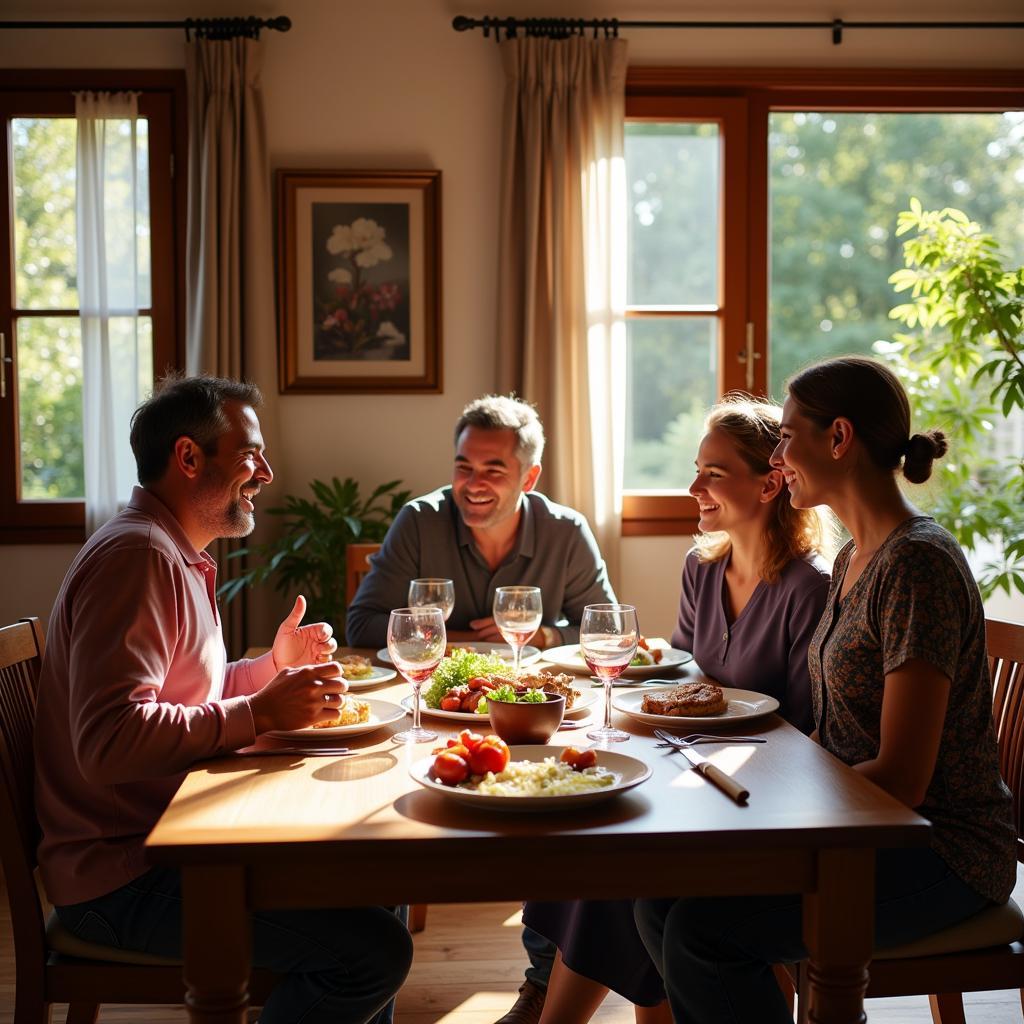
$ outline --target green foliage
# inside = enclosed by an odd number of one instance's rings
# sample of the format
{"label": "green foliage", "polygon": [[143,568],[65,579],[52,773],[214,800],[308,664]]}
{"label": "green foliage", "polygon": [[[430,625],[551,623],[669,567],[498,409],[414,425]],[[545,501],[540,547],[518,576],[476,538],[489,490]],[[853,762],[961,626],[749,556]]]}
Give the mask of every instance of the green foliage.
{"label": "green foliage", "polygon": [[360,498],[358,482],[349,477],[342,482],[335,476],[330,483],[314,479],[310,484],[314,500],[287,495],[283,506],[268,509],[268,514],[283,517],[282,531],[278,537],[258,546],[233,552],[229,557],[252,556],[259,564],[219,587],[218,596],[228,603],[245,588],[271,581],[274,589],[284,594],[303,593],[308,602],[307,621],[325,621],[340,629],[345,615],[346,544],[381,541],[394,518],[412,494],[407,490],[397,491],[401,481],[390,481],[379,486],[364,500]]}
{"label": "green foliage", "polygon": [[896,236],[915,234],[903,243],[905,267],[889,277],[897,292],[909,292],[909,301],[892,308],[890,315],[914,332],[896,334],[894,343],[876,343],[876,351],[889,360],[907,387],[918,422],[940,425],[948,434],[951,449],[948,461],[941,463],[936,486],[931,489],[930,512],[970,551],[993,547],[1002,555],[982,568],[978,582],[986,596],[999,589],[1024,593],[1024,453],[1017,449],[1000,458],[993,448],[993,423],[1000,418],[1024,419],[1024,267],[1006,268],[997,241],[959,209],[925,210],[917,198],[910,199],[910,210],[899,214]]}

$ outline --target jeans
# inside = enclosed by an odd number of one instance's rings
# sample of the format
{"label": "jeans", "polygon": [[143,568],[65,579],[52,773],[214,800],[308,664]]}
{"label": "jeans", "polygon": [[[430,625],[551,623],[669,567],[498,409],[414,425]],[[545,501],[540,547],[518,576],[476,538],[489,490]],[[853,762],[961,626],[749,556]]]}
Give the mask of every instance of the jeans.
{"label": "jeans", "polygon": [[[407,929],[392,908],[368,907],[361,908],[264,911],[252,914],[252,964],[285,975],[269,997],[260,1017],[263,1024],[379,1024],[390,1019],[390,1001],[403,983],[412,961],[412,941]],[[172,957],[182,955],[182,908],[180,875],[172,869],[156,868],[109,894],[83,903],[55,908],[61,923],[80,938],[93,943]]]}
{"label": "jeans", "polygon": [[[802,903],[799,894],[757,897],[637,900],[634,910],[641,936],[664,981],[674,1019],[692,1024],[789,1024],[792,1020],[770,965],[803,960],[807,954],[802,941]],[[958,878],[938,855],[928,849],[879,850],[876,862],[875,948],[910,942],[951,926],[983,909],[990,903]]]}
{"label": "jeans", "polygon": [[522,943],[529,957],[530,965],[525,972],[526,979],[546,993],[557,949],[556,945],[540,934],[532,929],[524,926],[522,934]]}

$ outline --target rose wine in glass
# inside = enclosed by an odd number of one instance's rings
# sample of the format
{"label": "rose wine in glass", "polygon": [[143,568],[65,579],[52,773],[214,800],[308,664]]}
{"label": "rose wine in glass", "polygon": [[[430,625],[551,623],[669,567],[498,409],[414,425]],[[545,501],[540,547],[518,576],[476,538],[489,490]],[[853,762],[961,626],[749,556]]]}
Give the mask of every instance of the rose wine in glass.
{"label": "rose wine in glass", "polygon": [[629,740],[629,734],[614,727],[611,720],[611,683],[620,676],[634,656],[640,636],[635,606],[619,604],[598,604],[585,606],[580,629],[580,644],[583,657],[591,671],[602,681],[604,689],[604,723],[602,727],[588,732],[588,737],[596,741],[617,742]]}
{"label": "rose wine in glass", "polygon": [[452,580],[439,578],[421,578],[410,581],[408,596],[408,605],[413,608],[422,607],[439,607],[446,622],[453,610],[455,601],[454,585]]}
{"label": "rose wine in glass", "polygon": [[509,586],[496,588],[492,614],[496,625],[513,652],[513,677],[517,678],[519,674],[522,649],[534,635],[541,623],[543,612],[541,588],[528,586]]}
{"label": "rose wine in glass", "polygon": [[411,728],[395,734],[393,738],[396,742],[415,743],[437,740],[437,734],[420,727],[420,690],[423,682],[430,678],[445,653],[446,635],[442,610],[435,606],[420,608],[405,608],[393,610],[390,614],[387,635],[387,646],[394,665],[413,688],[413,723]]}

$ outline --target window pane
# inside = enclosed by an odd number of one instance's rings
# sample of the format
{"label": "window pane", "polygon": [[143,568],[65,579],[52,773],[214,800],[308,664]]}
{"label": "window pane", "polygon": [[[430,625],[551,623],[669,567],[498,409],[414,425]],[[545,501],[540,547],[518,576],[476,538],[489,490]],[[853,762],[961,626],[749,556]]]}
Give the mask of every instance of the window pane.
{"label": "window pane", "polygon": [[627,298],[628,305],[718,305],[720,153],[719,126],[708,123],[629,123],[625,126],[625,148],[630,207],[629,228],[629,272]]}
{"label": "window pane", "polygon": [[19,427],[22,500],[55,499],[82,499],[84,494],[84,476],[82,446],[82,373],[80,328],[77,317],[34,317],[17,320]]}
{"label": "window pane", "polygon": [[717,392],[718,323],[715,318],[682,318],[632,319],[627,321],[629,358],[626,412],[626,439],[624,483],[625,490],[685,490],[693,477],[693,465],[706,411],[715,400]]}
{"label": "window pane", "polygon": [[[20,458],[21,462],[21,500],[82,500],[84,496],[83,431],[82,420],[82,356],[80,326],[77,317],[32,317],[17,320]],[[148,392],[153,378],[152,325],[150,318],[116,317],[109,320],[109,340],[114,377],[112,389],[114,396],[134,394],[136,385]],[[115,401],[115,414],[125,420],[117,430],[123,443],[117,451],[118,481],[134,480],[134,465],[127,442],[131,409],[118,409]],[[126,498],[130,487],[127,482],[121,489]]]}
{"label": "window pane", "polygon": [[1024,260],[1024,114],[904,114],[772,113],[769,125],[771,209],[770,389],[780,396],[784,379],[804,363],[841,353],[870,353],[873,341],[890,338],[901,327],[887,317],[891,307],[902,301],[888,282],[889,275],[903,266],[902,239],[895,236],[897,213],[908,208],[911,195],[919,198],[926,209],[960,208],[997,238],[1010,262]]}
{"label": "window pane", "polygon": [[23,309],[75,309],[78,305],[76,286],[76,221],[75,210],[76,124],[74,118],[13,118],[11,124],[13,171],[15,281],[15,305]]}

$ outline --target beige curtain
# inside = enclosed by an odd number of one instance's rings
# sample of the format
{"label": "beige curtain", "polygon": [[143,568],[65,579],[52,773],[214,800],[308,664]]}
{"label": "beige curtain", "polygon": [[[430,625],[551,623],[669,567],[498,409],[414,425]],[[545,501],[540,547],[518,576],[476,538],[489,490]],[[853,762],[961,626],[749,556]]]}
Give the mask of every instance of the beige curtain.
{"label": "beige curtain", "polygon": [[498,386],[504,391],[514,390],[537,405],[549,440],[541,488],[556,500],[581,510],[589,519],[616,581],[620,529],[624,391],[624,341],[626,200],[623,143],[626,42],[618,39],[588,40],[577,36],[562,40],[526,38],[501,42],[506,78],[504,161],[500,232],[498,323]]}
{"label": "beige curtain", "polygon": [[[264,50],[259,40],[237,38],[228,40],[196,39],[187,44],[186,61],[189,108],[186,370],[190,373],[206,372],[226,377],[255,379],[269,399],[273,390],[274,317],[270,175],[260,77]],[[245,599],[223,606],[225,640],[231,657],[239,656],[247,643]],[[238,558],[228,561],[229,544],[220,541],[212,553],[218,562],[220,583],[241,571]],[[261,427],[269,449],[274,428],[268,406],[260,411]]]}

